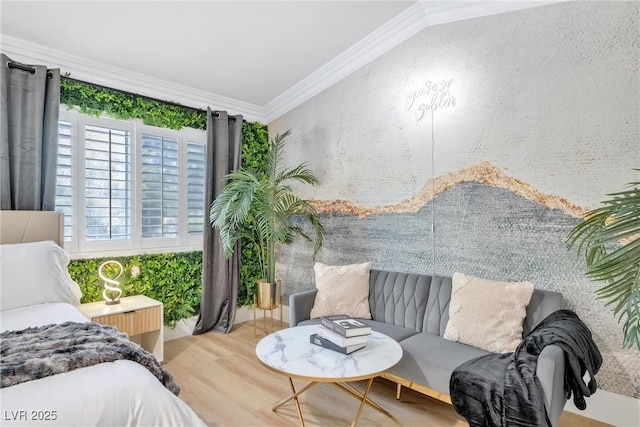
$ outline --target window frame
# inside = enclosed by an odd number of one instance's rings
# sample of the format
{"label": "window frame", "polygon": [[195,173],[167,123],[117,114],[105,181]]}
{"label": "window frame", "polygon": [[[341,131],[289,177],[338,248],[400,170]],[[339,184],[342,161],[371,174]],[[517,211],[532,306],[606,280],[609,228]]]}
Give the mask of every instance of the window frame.
{"label": "window frame", "polygon": [[[189,235],[187,224],[187,146],[188,142],[204,144],[205,157],[207,150],[206,131],[189,128],[175,130],[147,125],[138,119],[120,120],[104,115],[97,117],[81,113],[75,109],[69,110],[61,104],[59,120],[70,123],[71,138],[72,198],[72,228],[71,240],[65,242],[64,247],[72,258],[126,256],[150,253],[180,252],[202,250],[202,235]],[[87,125],[125,130],[129,132],[130,144],[129,160],[130,174],[130,235],[128,240],[86,240],[86,194],[85,190],[86,172],[86,161],[85,157],[86,143],[85,129]],[[142,196],[141,192],[142,172],[141,168],[142,156],[142,133],[173,138],[178,141],[178,237],[142,238]]]}
{"label": "window frame", "polygon": [[[73,127],[73,123],[69,120],[69,116],[65,110],[64,114],[61,110],[58,122],[58,141],[60,135],[60,122],[67,122],[69,125],[70,138],[69,136],[69,148],[70,158],[69,165],[71,169],[70,179],[71,195],[71,218],[67,217],[66,213],[61,210],[59,212],[63,213],[64,217],[63,235],[64,243],[69,250],[74,245],[78,244],[74,242],[76,235],[74,231],[76,214],[75,211],[77,203],[77,196],[75,193],[77,187],[76,178],[77,164],[76,164],[78,156],[74,153],[73,140],[73,136],[76,132]],[[67,239],[67,233],[68,219],[69,219],[72,232],[68,241]],[[58,175],[56,171],[56,211],[58,207],[57,202],[58,197],[57,188]],[[58,165],[58,156],[56,160],[56,165]],[[58,142],[58,150],[60,147],[60,143]]]}
{"label": "window frame", "polygon": [[[134,178],[138,169],[137,162],[132,161],[136,156],[138,150],[135,143],[135,128],[132,123],[110,118],[90,116],[78,114],[78,135],[77,139],[79,164],[78,174],[79,182],[79,210],[82,206],[82,214],[77,217],[78,222],[79,252],[111,251],[132,249],[134,237],[138,234],[138,219],[135,207],[139,197],[138,192],[138,186]],[[85,189],[86,183],[86,157],[82,154],[86,153],[86,125],[127,131],[129,135],[129,192],[130,196],[129,205],[130,213],[129,218],[130,224],[129,239],[109,240],[87,240],[86,231],[87,220],[86,211],[86,193]]]}
{"label": "window frame", "polygon": [[[139,213],[140,239],[142,249],[152,249],[173,246],[180,246],[180,237],[182,234],[182,222],[181,208],[183,204],[182,183],[184,180],[184,171],[181,165],[185,150],[183,148],[183,135],[178,131],[141,124],[139,131],[136,136],[136,147],[139,147],[135,163],[139,166],[137,171],[136,180],[139,187],[137,203],[135,209]],[[142,146],[142,138],[143,134],[149,134],[160,137],[176,139],[178,146],[178,187],[179,191],[178,202],[178,225],[176,237],[153,237],[143,238],[142,235]]]}
{"label": "window frame", "polygon": [[181,206],[181,218],[186,219],[181,222],[181,231],[180,235],[184,240],[180,243],[184,246],[189,247],[197,246],[202,250],[203,240],[203,235],[190,235],[188,231],[188,182],[187,178],[188,166],[188,158],[187,153],[188,147],[188,143],[200,143],[204,146],[203,161],[205,171],[205,181],[203,184],[203,218],[204,216],[203,228],[209,224],[208,217],[209,208],[206,205],[206,177],[207,155],[209,149],[207,145],[206,132],[186,127],[184,135],[185,139],[182,148],[183,157],[181,161],[185,177],[180,184],[181,188],[181,193],[184,197]]}

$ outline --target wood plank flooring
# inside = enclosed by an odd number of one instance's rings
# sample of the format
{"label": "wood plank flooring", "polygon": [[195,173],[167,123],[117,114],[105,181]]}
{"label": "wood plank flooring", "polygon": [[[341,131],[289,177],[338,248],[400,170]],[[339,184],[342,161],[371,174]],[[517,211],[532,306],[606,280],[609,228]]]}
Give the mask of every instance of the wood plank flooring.
{"label": "wood plank flooring", "polygon": [[[190,336],[166,342],[164,367],[171,372],[181,389],[180,397],[210,426],[299,426],[297,414],[294,403],[288,402],[275,412],[271,410],[273,405],[290,394],[288,379],[263,367],[255,356],[255,346],[259,338],[255,340],[252,321],[234,325],[231,334],[208,333],[197,336]],[[461,427],[468,425],[450,405],[428,397],[408,389],[403,389],[401,401],[395,399],[396,384],[383,379],[375,379],[369,397],[390,413],[391,418],[369,407],[365,407],[357,426],[426,426]],[[305,425],[309,427],[350,425],[360,403],[331,384],[318,384],[305,393],[300,398]],[[560,427],[601,427],[607,425],[565,411],[560,420]],[[354,383],[358,389],[364,390],[365,382]],[[303,386],[303,382],[294,381],[297,390]]]}

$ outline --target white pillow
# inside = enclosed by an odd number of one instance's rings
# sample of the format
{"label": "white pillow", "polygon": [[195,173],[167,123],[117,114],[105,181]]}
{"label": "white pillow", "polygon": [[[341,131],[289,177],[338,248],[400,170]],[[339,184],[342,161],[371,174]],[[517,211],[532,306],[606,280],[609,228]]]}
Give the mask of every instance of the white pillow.
{"label": "white pillow", "polygon": [[64,250],[53,241],[44,241],[40,242],[0,245],[0,310],[7,310],[36,304],[56,302],[64,302],[79,306],[82,293],[77,283],[73,281],[68,272],[69,257]]}
{"label": "white pillow", "polygon": [[452,285],[452,294],[449,309],[450,317],[444,335],[445,339],[460,342],[489,351],[499,353],[513,352],[522,339],[523,323],[526,314],[526,310],[534,290],[533,284],[529,282],[502,282],[478,278],[470,275],[456,272],[453,276]]}
{"label": "white pillow", "polygon": [[318,290],[310,315],[311,319],[328,315],[343,314],[357,318],[371,319],[369,300],[369,282],[371,262],[341,266],[330,266],[322,263],[316,262],[314,266],[316,286]]}

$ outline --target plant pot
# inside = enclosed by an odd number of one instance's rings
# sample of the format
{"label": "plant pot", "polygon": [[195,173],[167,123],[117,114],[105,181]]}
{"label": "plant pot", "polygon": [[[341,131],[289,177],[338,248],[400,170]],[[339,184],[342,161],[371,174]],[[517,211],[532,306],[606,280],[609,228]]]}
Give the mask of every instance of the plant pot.
{"label": "plant pot", "polygon": [[273,283],[268,282],[264,279],[260,279],[256,281],[255,298],[255,303],[257,308],[264,310],[271,310],[280,306],[281,304],[281,279],[276,279]]}

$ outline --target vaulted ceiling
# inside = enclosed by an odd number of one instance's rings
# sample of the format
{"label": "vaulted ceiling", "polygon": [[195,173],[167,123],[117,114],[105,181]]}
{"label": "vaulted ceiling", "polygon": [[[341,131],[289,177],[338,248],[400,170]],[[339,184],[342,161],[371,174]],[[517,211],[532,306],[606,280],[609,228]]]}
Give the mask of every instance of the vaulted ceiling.
{"label": "vaulted ceiling", "polygon": [[71,77],[201,108],[210,106],[244,114],[248,118],[269,122],[309,98],[427,26],[537,5],[545,2],[372,1],[362,0],[339,1],[27,1],[0,0],[0,49],[14,60],[60,68]]}

